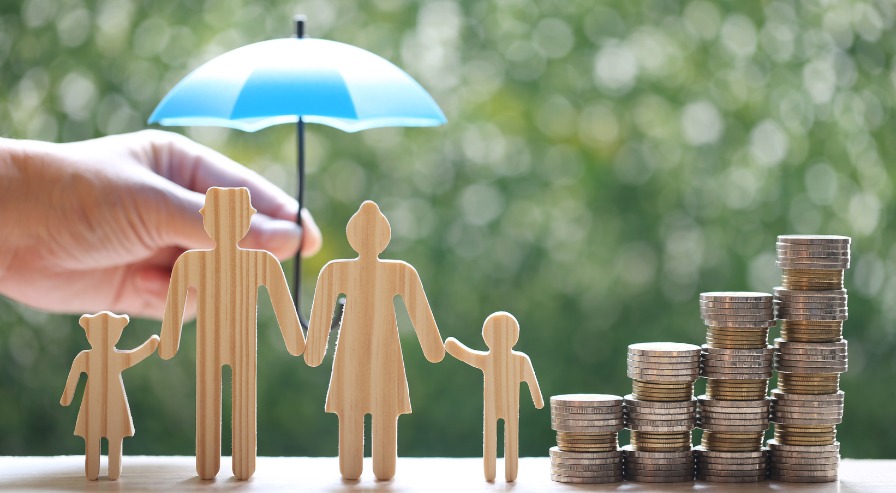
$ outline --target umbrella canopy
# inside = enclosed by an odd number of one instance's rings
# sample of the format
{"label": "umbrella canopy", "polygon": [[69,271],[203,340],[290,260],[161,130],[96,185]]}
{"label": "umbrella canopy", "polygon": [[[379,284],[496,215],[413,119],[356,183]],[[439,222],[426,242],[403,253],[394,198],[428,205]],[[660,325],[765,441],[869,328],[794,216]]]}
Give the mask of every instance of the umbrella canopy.
{"label": "umbrella canopy", "polygon": [[349,132],[388,126],[437,126],[446,122],[446,118],[431,96],[410,76],[392,63],[366,50],[339,42],[310,38],[285,38],[259,42],[230,51],[200,66],[178,83],[164,98],[149,118],[149,123],[184,126],[205,125],[229,127],[251,132],[276,124],[297,122],[301,118],[306,122],[325,124]]}
{"label": "umbrella canopy", "polygon": [[[390,62],[370,52],[344,43],[304,37],[304,16],[296,16],[296,37],[264,41],[245,46],[220,55],[197,68],[177,84],[162,100],[149,118],[149,123],[182,126],[223,126],[251,132],[276,124],[297,123],[297,158],[298,178],[297,199],[300,210],[304,207],[304,122],[325,124],[348,132],[387,126],[437,126],[446,123],[446,117],[433,99],[414,79]],[[301,246],[294,262],[294,299],[303,327],[308,327],[300,308]],[[334,324],[342,317],[338,312]],[[295,219],[301,224],[301,214]]]}

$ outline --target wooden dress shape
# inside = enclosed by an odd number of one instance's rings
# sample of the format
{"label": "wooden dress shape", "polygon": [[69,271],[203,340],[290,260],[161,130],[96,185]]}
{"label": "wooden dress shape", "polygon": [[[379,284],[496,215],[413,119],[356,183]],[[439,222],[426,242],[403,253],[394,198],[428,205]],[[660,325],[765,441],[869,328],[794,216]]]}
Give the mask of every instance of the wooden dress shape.
{"label": "wooden dress shape", "polygon": [[514,316],[506,312],[495,312],[485,320],[482,332],[483,338],[490,350],[485,352],[470,349],[452,337],[447,339],[445,345],[449,354],[462,361],[481,370],[484,376],[484,442],[483,447],[485,480],[494,481],[496,474],[497,440],[497,420],[504,419],[504,436],[505,478],[509,483],[516,480],[518,469],[519,399],[521,382],[527,383],[536,408],[541,409],[544,405],[542,394],[530,359],[526,354],[511,350],[519,338],[519,325]]}
{"label": "wooden dress shape", "polygon": [[173,357],[179,346],[187,289],[197,290],[198,301],[196,323],[197,335],[196,464],[198,476],[203,479],[215,478],[220,468],[221,444],[222,367],[229,364],[232,371],[232,428],[233,474],[239,479],[248,479],[255,471],[257,443],[256,395],[257,315],[258,287],[263,286],[267,288],[288,352],[296,356],[302,353],[305,343],[298,317],[280,263],[269,251],[241,249],[237,244],[248,232],[253,209],[248,188],[212,188],[207,191],[205,205],[201,211],[206,231],[216,244],[212,250],[191,250],[183,253],[174,264],[163,321],[160,355],[164,360]]}
{"label": "wooden dress shape", "polygon": [[85,439],[85,473],[88,479],[96,480],[99,472],[100,452],[100,442],[103,437],[108,440],[109,478],[115,480],[120,476],[123,438],[133,436],[135,432],[121,374],[124,370],[133,366],[155,352],[159,342],[158,336],[153,336],[136,349],[123,351],[115,348],[129,319],[127,315],[116,315],[106,311],[91,315],[83,315],[78,322],[85,330],[91,348],[78,354],[73,362],[60,403],[63,407],[71,404],[81,372],[87,373],[87,382],[78,415],[74,434]]}
{"label": "wooden dress shape", "polygon": [[339,415],[339,454],[341,475],[347,479],[357,479],[362,471],[364,430],[363,421],[366,414],[372,415],[372,451],[374,472],[377,479],[384,480],[394,477],[397,454],[397,417],[412,412],[394,308],[394,298],[397,294],[403,298],[425,356],[430,362],[439,362],[444,356],[444,346],[417,271],[404,261],[382,260],[377,257],[388,245],[391,235],[389,222],[374,202],[366,200],[346,226],[349,244],[360,256],[349,260],[334,260],[325,265],[318,278],[311,312],[305,360],[310,366],[319,366],[326,351],[332,313],[339,294],[346,295],[346,304],[336,346],[332,373],[324,410]]}

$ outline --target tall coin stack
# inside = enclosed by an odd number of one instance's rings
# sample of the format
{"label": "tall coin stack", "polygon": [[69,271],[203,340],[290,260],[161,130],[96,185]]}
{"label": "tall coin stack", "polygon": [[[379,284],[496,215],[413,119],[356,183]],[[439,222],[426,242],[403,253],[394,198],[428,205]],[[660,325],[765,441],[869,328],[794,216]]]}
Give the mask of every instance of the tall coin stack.
{"label": "tall coin stack", "polygon": [[600,394],[571,394],[551,397],[551,426],[557,433],[557,446],[550,449],[551,467],[551,479],[562,483],[609,483],[622,481],[623,475],[622,453],[618,446],[618,432],[624,428],[623,400],[620,396]]}
{"label": "tall coin stack", "polygon": [[707,380],[707,394],[698,397],[698,427],[704,429],[701,446],[695,448],[698,479],[716,482],[751,482],[764,481],[767,477],[767,451],[762,448],[764,435],[769,425],[770,402],[766,397],[768,381],[771,377],[774,348],[768,346],[768,329],[777,323],[774,316],[773,295],[766,293],[742,292],[709,292],[700,294],[700,314],[707,327],[707,344],[703,346],[701,373]]}
{"label": "tall coin stack", "polygon": [[691,448],[691,433],[696,423],[693,385],[699,375],[700,357],[700,346],[678,343],[661,342],[633,344],[628,347],[627,374],[633,381],[633,393],[625,397],[626,426],[631,430],[631,445],[623,447],[626,479],[643,482],[673,482],[692,481],[694,477],[694,460]]}
{"label": "tall coin stack", "polygon": [[843,284],[844,271],[850,264],[850,238],[843,236],[807,235],[785,235],[777,237],[777,265],[783,269],[783,287],[775,288],[775,301],[778,318],[782,320],[781,338],[776,340],[776,365],[778,373],[778,389],[772,391],[772,420],[775,424],[775,439],[768,442],[771,458],[771,477],[776,480],[798,482],[824,482],[836,480],[839,466],[839,444],[836,440],[836,425],[842,422],[844,395],[839,389],[839,375],[847,370],[847,341],[842,338],[842,326],[847,317],[847,294]]}

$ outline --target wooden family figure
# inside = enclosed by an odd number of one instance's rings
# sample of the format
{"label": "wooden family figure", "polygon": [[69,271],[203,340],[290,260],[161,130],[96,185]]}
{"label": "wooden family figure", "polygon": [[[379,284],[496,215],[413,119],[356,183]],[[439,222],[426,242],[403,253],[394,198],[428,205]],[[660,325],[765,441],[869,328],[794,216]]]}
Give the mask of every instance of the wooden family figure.
{"label": "wooden family figure", "polygon": [[[72,401],[80,371],[89,375],[75,433],[86,440],[86,472],[88,479],[97,479],[101,437],[109,439],[109,478],[116,479],[121,471],[121,438],[135,434],[120,373],[157,350],[163,359],[171,359],[178,351],[188,290],[194,290],[197,298],[196,334],[196,471],[201,479],[213,479],[221,468],[222,366],[229,365],[232,371],[232,402],[233,472],[236,479],[247,480],[255,471],[257,435],[256,406],[257,299],[259,286],[267,288],[287,350],[294,356],[303,354],[308,366],[319,366],[326,352],[333,310],[341,293],[347,298],[337,340],[325,410],[339,417],[339,466],[343,479],[359,479],[363,468],[365,415],[371,415],[373,472],[378,480],[392,479],[396,469],[398,416],[412,412],[393,299],[401,295],[426,358],[433,363],[443,360],[446,350],[417,271],[405,261],[379,259],[392,238],[389,222],[375,203],[367,200],[351,218],[346,229],[348,242],[359,257],[329,262],[320,272],[312,306],[307,343],[280,262],[268,251],[241,249],[237,243],[247,234],[253,212],[248,188],[209,188],[201,213],[206,231],[215,243],[214,249],[184,251],[173,267],[161,332],[133,351],[120,351],[114,348],[129,318],[105,312],[80,318],[92,347],[76,357],[61,400],[64,406]],[[519,325],[512,315],[499,311],[486,320],[482,331],[489,352],[472,351],[450,337],[446,347],[453,356],[484,371],[485,427],[484,455],[486,480],[495,480],[497,420],[505,420],[505,469],[508,482],[517,477],[519,385],[526,381],[537,408],[544,404],[529,357],[512,349],[519,337]]]}
{"label": "wooden family figure", "polygon": [[520,384],[524,382],[528,385],[530,393],[536,408],[543,408],[544,402],[532,364],[528,356],[512,349],[519,339],[520,325],[514,316],[506,312],[495,312],[484,321],[482,336],[489,350],[484,352],[470,349],[451,336],[447,339],[445,345],[449,354],[461,361],[481,370],[484,378],[484,431],[483,451],[485,480],[494,481],[496,474],[497,440],[497,420],[504,419],[504,456],[506,481],[511,482],[516,480],[518,469],[518,449]]}
{"label": "wooden family figure", "polygon": [[326,412],[338,414],[339,423],[339,458],[340,472],[345,479],[358,479],[362,471],[364,446],[364,416],[371,414],[373,474],[381,481],[394,477],[397,457],[397,420],[400,415],[410,413],[411,406],[394,307],[394,296],[402,297],[425,356],[431,362],[440,362],[444,357],[445,349],[417,271],[406,262],[395,260],[381,260],[378,255],[385,250],[391,239],[391,225],[374,202],[366,200],[349,221],[346,231],[349,244],[358,255],[356,259],[332,261],[325,265],[319,276],[312,305],[305,360],[310,367],[319,366],[326,351],[331,317],[339,293],[346,295],[346,305],[336,345],[332,372],[325,407]]}
{"label": "wooden family figure", "polygon": [[220,468],[221,451],[222,371],[224,365],[230,365],[232,378],[232,448],[233,474],[239,479],[248,479],[255,472],[257,443],[257,361],[257,308],[258,288],[263,286],[267,288],[282,335],[289,353],[297,357],[304,351],[305,343],[297,313],[280,263],[271,252],[238,248],[238,243],[249,231],[251,217],[256,211],[251,205],[249,190],[245,188],[213,188],[208,189],[205,205],[200,211],[206,231],[216,244],[212,250],[187,250],[176,261],[172,273],[163,321],[159,354],[164,359],[172,359],[179,347],[187,290],[194,289],[197,296],[196,343],[196,470],[201,479],[214,479]]}
{"label": "wooden family figure", "polygon": [[129,321],[128,315],[117,315],[105,311],[92,315],[83,315],[78,322],[84,329],[91,348],[80,352],[73,361],[60,402],[64,407],[71,404],[81,373],[86,373],[87,381],[78,415],[74,434],[85,439],[85,473],[88,479],[96,480],[99,474],[101,438],[106,438],[108,445],[108,477],[114,481],[120,476],[123,438],[133,436],[135,432],[121,374],[125,370],[135,365],[155,352],[159,342],[158,336],[153,336],[136,349],[123,351],[115,347]]}

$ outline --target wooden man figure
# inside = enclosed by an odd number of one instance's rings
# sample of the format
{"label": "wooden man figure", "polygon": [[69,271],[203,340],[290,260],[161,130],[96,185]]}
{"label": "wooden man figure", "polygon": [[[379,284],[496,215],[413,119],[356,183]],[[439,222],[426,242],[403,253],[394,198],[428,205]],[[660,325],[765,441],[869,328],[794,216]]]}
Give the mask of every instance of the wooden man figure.
{"label": "wooden man figure", "polygon": [[333,309],[340,292],[346,296],[346,304],[337,342],[325,410],[339,416],[339,457],[340,471],[344,479],[357,479],[361,475],[364,446],[364,415],[372,415],[372,453],[374,474],[380,480],[388,480],[394,476],[397,457],[397,420],[400,415],[410,413],[411,407],[394,306],[394,298],[397,294],[403,298],[425,356],[431,362],[441,361],[444,356],[444,346],[418,274],[412,266],[402,261],[378,259],[379,255],[390,243],[391,233],[389,222],[374,202],[365,201],[346,226],[349,245],[358,253],[358,258],[347,260],[334,260],[325,265],[318,278],[310,319],[305,362],[311,366],[319,366],[326,351]]}
{"label": "wooden man figure", "polygon": [[238,242],[248,233],[251,215],[256,211],[251,207],[249,190],[245,188],[212,188],[207,191],[205,206],[200,210],[206,231],[216,243],[212,250],[192,250],[183,253],[174,264],[163,320],[160,355],[164,359],[173,358],[179,346],[187,289],[197,290],[197,334],[196,465],[198,476],[203,479],[214,479],[220,468],[221,443],[222,369],[225,364],[231,366],[232,382],[232,447],[234,476],[242,480],[250,478],[255,470],[257,435],[256,406],[257,302],[259,285],[267,288],[288,352],[297,356],[303,352],[305,343],[298,317],[281,265],[273,255],[267,251],[238,248]]}
{"label": "wooden man figure", "polygon": [[133,436],[135,432],[121,374],[125,370],[135,365],[156,351],[160,338],[154,335],[140,346],[132,350],[122,351],[115,347],[129,319],[127,315],[117,315],[104,311],[93,315],[83,315],[78,322],[85,330],[91,349],[80,352],[74,360],[60,401],[61,405],[68,406],[72,402],[81,373],[87,373],[87,381],[76,423],[74,434],[85,438],[85,474],[89,480],[96,480],[99,472],[101,438],[106,438],[108,443],[108,477],[114,481],[120,476],[123,438]]}
{"label": "wooden man figure", "polygon": [[497,420],[504,419],[504,437],[505,477],[508,482],[515,481],[518,469],[519,387],[522,382],[527,383],[536,408],[541,409],[545,404],[530,360],[526,354],[511,350],[519,338],[519,325],[514,316],[506,312],[495,312],[484,321],[482,335],[490,351],[484,352],[470,349],[452,337],[447,339],[445,345],[449,354],[462,361],[481,370],[484,375],[484,468],[486,481],[494,481],[496,474]]}

